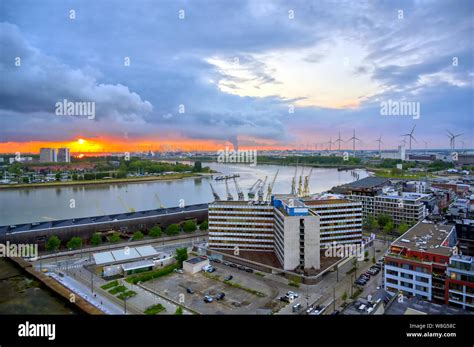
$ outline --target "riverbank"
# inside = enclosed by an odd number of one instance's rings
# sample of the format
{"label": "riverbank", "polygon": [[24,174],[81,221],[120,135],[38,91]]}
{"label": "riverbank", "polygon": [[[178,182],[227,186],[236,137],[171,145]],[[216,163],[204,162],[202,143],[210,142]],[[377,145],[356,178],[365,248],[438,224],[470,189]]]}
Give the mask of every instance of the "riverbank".
{"label": "riverbank", "polygon": [[88,314],[101,315],[104,313],[98,309],[81,297],[76,294],[74,298],[74,302],[71,302],[71,291],[65,287],[60,284],[52,278],[42,273],[37,271],[33,268],[32,264],[28,262],[21,258],[7,258],[10,262],[15,264],[24,271],[41,283],[79,309],[83,312]]}
{"label": "riverbank", "polygon": [[119,179],[114,179],[83,181],[52,182],[38,183],[34,183],[28,184],[24,183],[11,185],[0,185],[0,189],[39,188],[61,187],[74,186],[97,185],[119,184],[126,183],[137,183],[159,181],[174,180],[178,180],[187,178],[204,177],[209,176],[212,174],[202,173],[180,173],[178,174],[172,174],[159,176],[139,177],[135,177]]}

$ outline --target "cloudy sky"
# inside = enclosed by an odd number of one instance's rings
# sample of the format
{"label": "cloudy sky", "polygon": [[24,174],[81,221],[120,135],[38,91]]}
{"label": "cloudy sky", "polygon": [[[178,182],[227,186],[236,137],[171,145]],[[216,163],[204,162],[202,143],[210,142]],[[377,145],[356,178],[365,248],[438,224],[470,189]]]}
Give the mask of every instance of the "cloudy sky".
{"label": "cloudy sky", "polygon": [[[260,0],[124,1],[28,1],[2,0],[0,15],[0,151],[33,151],[43,145],[68,144],[75,150],[174,149],[217,149],[235,143],[241,148],[326,148],[330,138],[348,140],[355,128],[359,148],[377,148],[376,138],[382,136],[383,148],[395,147],[416,124],[414,148],[447,148],[450,143],[445,130],[464,134],[457,139],[457,147],[474,147],[474,99],[473,95],[474,57],[474,1],[297,1]],[[56,115],[55,104],[65,99],[72,102],[95,102],[96,112],[94,119],[78,115]],[[420,106],[420,115],[381,115],[381,104],[389,101]],[[86,148],[78,147],[78,138],[86,139]],[[352,148],[351,142],[343,142],[340,148]]]}

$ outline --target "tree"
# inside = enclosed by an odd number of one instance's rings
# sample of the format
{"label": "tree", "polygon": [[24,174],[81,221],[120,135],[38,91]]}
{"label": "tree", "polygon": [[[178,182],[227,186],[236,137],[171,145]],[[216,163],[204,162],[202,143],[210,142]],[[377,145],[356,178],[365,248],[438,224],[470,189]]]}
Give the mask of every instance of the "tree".
{"label": "tree", "polygon": [[398,233],[401,235],[405,233],[409,228],[409,225],[406,223],[401,223],[398,228]]}
{"label": "tree", "polygon": [[177,261],[180,268],[182,267],[182,263],[186,260],[188,259],[188,257],[187,248],[185,247],[183,248],[177,248],[176,250],[176,254],[175,258]]}
{"label": "tree", "polygon": [[194,164],[194,166],[193,171],[196,172],[201,172],[202,170],[202,163],[200,161],[196,161]]}
{"label": "tree", "polygon": [[370,214],[367,218],[365,225],[367,230],[371,232],[373,232],[379,228],[379,224],[377,220],[371,215]]}
{"label": "tree", "polygon": [[200,225],[199,228],[199,229],[203,231],[206,230],[208,230],[208,220],[203,221]]}
{"label": "tree", "polygon": [[61,177],[61,175],[59,172],[55,174],[55,177],[56,181],[60,181]]}
{"label": "tree", "polygon": [[102,243],[102,238],[100,233],[94,233],[91,238],[90,241],[91,245],[95,245],[94,246],[98,245]]}
{"label": "tree", "polygon": [[132,239],[134,241],[142,240],[144,238],[144,234],[140,231],[138,231],[133,234]]}
{"label": "tree", "polygon": [[345,301],[347,300],[348,296],[347,292],[344,292],[342,296],[342,300]]}
{"label": "tree", "polygon": [[162,235],[162,231],[160,227],[157,225],[155,225],[155,226],[151,228],[148,234],[149,236],[154,237],[160,237]]}
{"label": "tree", "polygon": [[192,232],[196,231],[197,227],[195,222],[190,220],[189,220],[184,223],[183,228],[184,231],[190,233],[188,232]]}
{"label": "tree", "polygon": [[183,310],[181,306],[180,306],[176,309],[175,314],[176,315],[183,315]]}
{"label": "tree", "polygon": [[78,176],[75,172],[73,175],[72,173],[72,179],[73,181],[77,181],[78,180]]}
{"label": "tree", "polygon": [[23,177],[22,180],[23,183],[29,183],[30,181],[29,177]]}
{"label": "tree", "polygon": [[382,228],[384,228],[387,223],[391,221],[391,217],[389,215],[385,214],[381,213],[383,214],[379,214],[377,219],[378,221],[379,226]]}
{"label": "tree", "polygon": [[54,251],[58,250],[61,243],[60,239],[57,236],[53,235],[48,240],[45,246],[46,250],[50,251]]}
{"label": "tree", "polygon": [[174,224],[170,224],[165,230],[165,233],[168,235],[175,235],[179,234],[179,229],[178,225]]}
{"label": "tree", "polygon": [[117,233],[113,233],[110,237],[110,242],[118,242],[120,239],[120,235]]}
{"label": "tree", "polygon": [[389,221],[384,227],[384,229],[383,227],[384,232],[388,234],[392,232],[394,228],[394,223],[391,221]]}
{"label": "tree", "polygon": [[81,247],[82,247],[82,239],[79,237],[72,237],[67,243],[66,245],[68,249],[77,249]]}
{"label": "tree", "polygon": [[375,256],[373,256],[371,260],[373,265],[374,263],[375,265],[376,261]]}

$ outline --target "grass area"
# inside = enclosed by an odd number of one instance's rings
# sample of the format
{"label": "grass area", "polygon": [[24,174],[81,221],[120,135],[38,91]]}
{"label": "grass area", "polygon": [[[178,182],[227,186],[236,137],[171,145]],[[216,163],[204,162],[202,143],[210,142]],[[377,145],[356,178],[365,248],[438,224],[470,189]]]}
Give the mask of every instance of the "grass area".
{"label": "grass area", "polygon": [[434,177],[433,175],[427,172],[422,172],[408,173],[410,172],[394,173],[390,171],[392,170],[377,169],[371,168],[370,170],[374,172],[375,176],[380,177],[388,178],[401,179],[414,179],[414,180]]}
{"label": "grass area", "polygon": [[132,297],[138,294],[134,291],[130,291],[132,290],[124,292],[117,296],[119,299],[124,300]]}
{"label": "grass area", "polygon": [[111,288],[115,287],[119,285],[119,283],[116,279],[115,281],[113,281],[101,286],[102,289],[107,290]]}
{"label": "grass area", "polygon": [[128,289],[125,286],[121,285],[119,286],[117,286],[109,290],[109,293],[113,295],[115,295],[122,292],[124,292]]}
{"label": "grass area", "polygon": [[168,275],[174,271],[174,269],[178,268],[178,264],[172,264],[161,269],[152,271],[145,272],[137,275],[133,275],[126,278],[127,283],[137,284],[139,282],[144,282]]}
{"label": "grass area", "polygon": [[200,174],[192,173],[177,173],[175,174],[171,174],[158,176],[140,177],[134,177],[118,179],[108,179],[86,180],[72,181],[62,182],[58,181],[52,182],[37,183],[25,184],[26,183],[0,185],[0,189],[30,188],[37,187],[63,186],[78,185],[108,184],[111,183],[130,183],[146,181],[153,181],[164,180],[179,179],[191,177],[196,177]]}
{"label": "grass area", "polygon": [[265,274],[259,272],[255,272],[255,275],[262,277],[265,277]]}
{"label": "grass area", "polygon": [[166,309],[163,305],[159,304],[158,304],[151,306],[147,308],[144,312],[147,315],[155,315],[160,313],[164,311],[166,311]]}
{"label": "grass area", "polygon": [[204,276],[214,280],[219,281],[231,287],[240,289],[257,296],[260,297],[264,297],[267,296],[263,293],[253,289],[245,287],[237,283],[229,281],[221,280],[220,276],[211,274],[206,272],[201,272]]}

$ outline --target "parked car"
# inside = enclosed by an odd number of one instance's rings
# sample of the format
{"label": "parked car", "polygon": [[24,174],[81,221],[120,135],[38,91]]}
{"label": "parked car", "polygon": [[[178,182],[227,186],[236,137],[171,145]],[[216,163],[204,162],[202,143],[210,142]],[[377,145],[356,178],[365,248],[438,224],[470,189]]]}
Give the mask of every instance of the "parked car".
{"label": "parked car", "polygon": [[224,280],[225,281],[229,281],[233,279],[233,276],[231,275],[229,275],[225,277]]}
{"label": "parked car", "polygon": [[326,307],[321,305],[317,305],[319,306],[316,306],[314,310],[310,313],[313,315],[318,315],[322,314],[322,313],[325,309]]}
{"label": "parked car", "polygon": [[295,292],[291,291],[289,291],[285,294],[288,296],[293,296],[294,298],[298,298],[299,296],[299,294]]}
{"label": "parked car", "polygon": [[237,268],[237,265],[233,263],[229,263],[231,264],[229,266],[233,268]]}
{"label": "parked car", "polygon": [[204,296],[203,300],[205,301],[203,302],[209,303],[213,302],[213,298],[211,296],[207,295],[205,296]]}
{"label": "parked car", "polygon": [[296,303],[298,304],[293,305],[292,310],[294,312],[298,312],[301,308],[302,307],[301,303]]}
{"label": "parked car", "polygon": [[178,269],[178,268],[173,271],[180,274],[183,274],[184,273],[182,269]]}
{"label": "parked car", "polygon": [[221,260],[219,259],[214,259],[214,262],[219,263],[221,263]]}
{"label": "parked car", "polygon": [[285,296],[280,297],[280,300],[285,302],[290,303],[294,300],[294,297],[290,297],[285,295]]}
{"label": "parked car", "polygon": [[190,288],[186,288],[186,292],[190,294],[193,294],[195,292]]}
{"label": "parked car", "polygon": [[216,295],[216,300],[221,300],[225,297],[225,293],[221,292]]}
{"label": "parked car", "polygon": [[217,270],[213,267],[209,267],[211,268],[208,268],[207,272],[212,273],[216,271]]}
{"label": "parked car", "polygon": [[254,272],[253,269],[249,268],[246,268],[245,271],[249,273],[253,273]]}
{"label": "parked car", "polygon": [[245,270],[246,268],[244,266],[240,265],[237,267],[239,270]]}
{"label": "parked car", "polygon": [[232,264],[230,263],[226,261],[225,261],[222,263],[226,266],[230,266]]}
{"label": "parked car", "polygon": [[314,306],[312,304],[311,307],[310,305],[306,311],[307,314],[309,314],[314,310]]}

